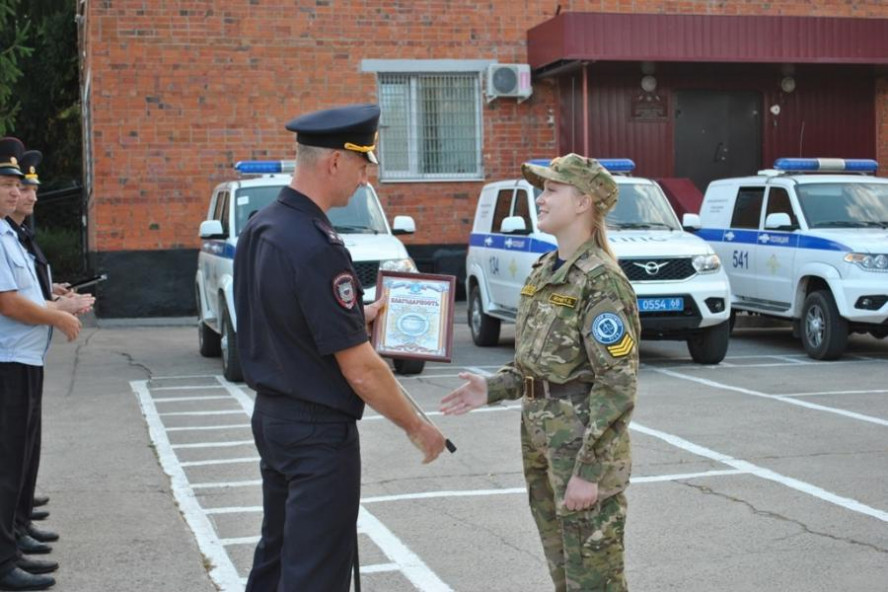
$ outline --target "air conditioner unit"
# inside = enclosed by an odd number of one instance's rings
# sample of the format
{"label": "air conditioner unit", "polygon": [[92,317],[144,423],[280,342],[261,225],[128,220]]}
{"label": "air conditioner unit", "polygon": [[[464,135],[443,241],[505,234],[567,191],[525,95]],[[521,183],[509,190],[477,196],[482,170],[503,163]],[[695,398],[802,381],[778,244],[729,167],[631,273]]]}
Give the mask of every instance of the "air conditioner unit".
{"label": "air conditioner unit", "polygon": [[499,97],[511,97],[520,98],[519,103],[531,96],[532,91],[530,65],[524,64],[491,64],[487,70],[486,94],[489,102]]}

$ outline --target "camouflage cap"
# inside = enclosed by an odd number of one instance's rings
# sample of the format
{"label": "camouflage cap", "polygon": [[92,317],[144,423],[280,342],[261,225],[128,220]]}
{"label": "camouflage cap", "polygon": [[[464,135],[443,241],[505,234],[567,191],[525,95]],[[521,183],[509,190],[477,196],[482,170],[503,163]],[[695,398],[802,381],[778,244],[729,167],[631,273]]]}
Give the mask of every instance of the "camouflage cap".
{"label": "camouflage cap", "polygon": [[612,176],[597,160],[572,153],[553,159],[548,167],[525,163],[522,167],[522,172],[525,178],[534,186],[543,189],[545,180],[549,180],[574,186],[581,192],[592,196],[598,209],[604,214],[608,213],[616,204],[618,196],[618,187]]}

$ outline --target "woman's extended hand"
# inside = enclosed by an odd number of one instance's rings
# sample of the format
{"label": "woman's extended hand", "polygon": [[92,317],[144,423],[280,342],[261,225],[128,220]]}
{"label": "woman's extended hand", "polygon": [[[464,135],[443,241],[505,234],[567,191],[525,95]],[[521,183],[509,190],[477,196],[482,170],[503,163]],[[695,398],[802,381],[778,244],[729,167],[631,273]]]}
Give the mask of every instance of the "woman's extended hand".
{"label": "woman's extended hand", "polygon": [[487,402],[487,384],[485,378],[479,375],[466,372],[459,373],[459,378],[467,380],[468,382],[455,390],[441,400],[441,405],[440,410],[446,415],[461,415],[481,406]]}

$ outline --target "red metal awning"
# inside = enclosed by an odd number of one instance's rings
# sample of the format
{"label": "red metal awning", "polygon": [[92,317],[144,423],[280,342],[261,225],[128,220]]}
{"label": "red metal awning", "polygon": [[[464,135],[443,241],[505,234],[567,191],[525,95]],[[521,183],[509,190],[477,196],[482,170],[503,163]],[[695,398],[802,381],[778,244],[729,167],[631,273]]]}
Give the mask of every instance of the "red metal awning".
{"label": "red metal awning", "polygon": [[857,64],[888,65],[888,19],[778,16],[734,16],[594,13],[568,13],[561,14],[528,30],[528,62],[535,71],[574,61],[640,61]]}

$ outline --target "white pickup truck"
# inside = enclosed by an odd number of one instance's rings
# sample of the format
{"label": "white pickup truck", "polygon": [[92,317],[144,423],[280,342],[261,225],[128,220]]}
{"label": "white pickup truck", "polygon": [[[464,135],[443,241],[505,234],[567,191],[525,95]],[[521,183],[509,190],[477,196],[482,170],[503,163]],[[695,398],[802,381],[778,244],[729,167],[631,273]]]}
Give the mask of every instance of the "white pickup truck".
{"label": "white pickup truck", "polygon": [[[252,214],[275,200],[282,187],[290,184],[294,161],[241,161],[235,167],[243,178],[218,184],[211,195],[206,220],[201,223],[199,233],[202,240],[195,282],[195,292],[198,314],[198,331],[200,354],[206,357],[222,356],[223,374],[229,381],[243,380],[237,350],[236,314],[233,298],[233,264],[238,235]],[[352,257],[355,270],[364,290],[364,303],[375,301],[377,273],[380,269],[386,270],[416,272],[416,267],[397,235],[416,232],[413,217],[397,215],[390,227],[375,191],[370,184],[358,189],[345,207],[331,209],[327,214],[335,229],[341,236]],[[395,370],[402,374],[419,374],[424,368],[423,360],[393,359]]]}
{"label": "white pickup truck", "polygon": [[844,354],[850,332],[867,332],[878,338],[888,337],[888,180],[872,176],[879,164],[872,160],[785,158],[776,160],[773,169],[761,171],[755,176],[713,181],[706,190],[700,213],[702,228],[697,235],[708,241],[725,262],[732,288],[734,310],[791,321],[795,332],[810,357],[823,360],[834,359]]}
{"label": "white pickup truck", "polygon": [[[607,217],[608,235],[621,266],[636,291],[644,339],[686,340],[692,360],[702,364],[717,364],[725,357],[729,342],[730,294],[729,283],[718,257],[707,243],[683,229],[661,188],[653,181],[628,175],[635,167],[629,159],[601,159],[601,163],[614,175],[620,191],[616,207]],[[483,187],[477,207],[468,249],[467,266],[468,321],[474,342],[482,346],[494,345],[498,342],[501,321],[515,322],[521,289],[534,261],[542,254],[556,248],[555,238],[538,230],[536,200],[539,191],[522,178],[489,183]],[[688,216],[689,223],[698,224],[697,216]],[[546,166],[549,161],[532,161]]]}

